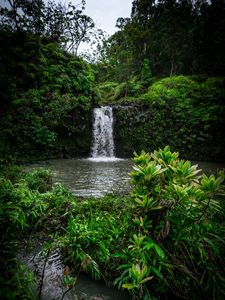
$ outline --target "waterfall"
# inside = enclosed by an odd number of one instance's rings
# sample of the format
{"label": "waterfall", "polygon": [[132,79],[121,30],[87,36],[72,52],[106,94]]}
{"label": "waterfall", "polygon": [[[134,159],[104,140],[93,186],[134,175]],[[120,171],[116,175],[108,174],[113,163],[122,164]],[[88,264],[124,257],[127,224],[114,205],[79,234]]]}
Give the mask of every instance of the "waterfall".
{"label": "waterfall", "polygon": [[93,139],[92,152],[91,154],[92,158],[114,158],[114,150],[113,129],[113,116],[112,107],[106,106],[102,106],[102,107],[94,109],[93,114],[94,121],[93,126]]}

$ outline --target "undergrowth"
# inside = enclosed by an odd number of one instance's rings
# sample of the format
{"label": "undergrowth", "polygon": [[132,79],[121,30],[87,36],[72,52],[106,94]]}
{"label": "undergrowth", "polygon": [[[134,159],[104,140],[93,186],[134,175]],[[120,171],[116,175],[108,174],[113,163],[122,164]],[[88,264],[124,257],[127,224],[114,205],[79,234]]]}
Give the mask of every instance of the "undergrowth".
{"label": "undergrowth", "polygon": [[0,295],[2,299],[35,299],[33,285],[35,276],[17,258],[18,251],[34,236],[44,236],[48,243],[48,250],[60,249],[66,268],[64,274],[64,282],[69,289],[75,286],[77,278],[81,272],[86,272],[95,280],[103,279],[106,283],[129,291],[134,299],[163,299],[167,296],[190,299],[223,299],[225,289],[224,258],[224,173],[206,176],[188,161],[179,160],[179,153],[171,152],[169,146],[150,153],[135,154],[133,170],[130,175],[133,186],[132,192],[129,196],[108,195],[100,199],[75,197],[62,185],[52,183],[52,174],[47,170],[35,170],[28,173],[16,166],[1,169],[0,182],[0,198],[1,253],[2,259],[0,281]]}

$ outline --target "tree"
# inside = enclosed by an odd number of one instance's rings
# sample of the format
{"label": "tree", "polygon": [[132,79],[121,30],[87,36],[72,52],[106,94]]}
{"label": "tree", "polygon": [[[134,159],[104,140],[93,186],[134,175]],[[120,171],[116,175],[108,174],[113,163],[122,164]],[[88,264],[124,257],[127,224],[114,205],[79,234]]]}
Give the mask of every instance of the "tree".
{"label": "tree", "polygon": [[78,5],[73,5],[70,3],[66,6],[59,3],[57,4],[51,0],[46,5],[43,0],[5,0],[5,7],[2,7],[0,11],[1,20],[0,27],[5,30],[30,33],[40,37],[45,37],[52,41],[57,42],[66,50],[75,53],[76,55],[81,42],[90,42],[92,37],[96,35],[94,31],[95,24],[91,18],[84,14],[85,4],[84,0]]}
{"label": "tree", "polygon": [[25,0],[5,0],[5,7],[2,7],[0,11],[1,19],[1,27],[13,31],[22,31],[31,32],[38,35],[42,34],[44,30],[44,13],[45,5],[43,0],[31,0],[33,1]]}
{"label": "tree", "polygon": [[64,40],[68,51],[72,50],[75,54],[77,54],[78,48],[82,41],[83,42],[90,42],[92,33],[93,28],[94,29],[95,25],[93,21],[89,16],[85,15],[84,15],[82,10],[78,10],[75,6],[70,3],[67,10],[66,14],[65,27],[65,35]]}
{"label": "tree", "polygon": [[[181,74],[196,74],[225,75],[225,4],[224,0],[215,0],[211,1],[201,0],[192,1],[188,0],[161,0],[157,1],[141,0],[134,0],[132,4],[131,17],[126,19],[120,18],[117,21],[118,32],[109,39],[108,49],[107,53],[110,61],[110,56],[114,57],[113,61],[120,61],[119,58],[124,51],[129,55],[129,70],[131,65],[135,74],[140,74],[143,63],[146,59],[150,62],[152,73],[153,75],[169,76]],[[120,41],[123,36],[123,42]]]}

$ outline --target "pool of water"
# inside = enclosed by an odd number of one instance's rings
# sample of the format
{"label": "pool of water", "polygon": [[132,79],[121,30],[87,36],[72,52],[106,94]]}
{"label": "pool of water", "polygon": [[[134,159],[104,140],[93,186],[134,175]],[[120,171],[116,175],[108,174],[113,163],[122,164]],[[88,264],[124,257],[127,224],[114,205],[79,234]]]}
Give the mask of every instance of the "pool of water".
{"label": "pool of water", "polygon": [[[38,168],[43,167],[52,170],[54,182],[59,182],[67,185],[74,195],[85,197],[88,196],[101,197],[108,193],[119,193],[124,194],[129,193],[131,187],[129,174],[132,169],[133,163],[131,159],[116,159],[107,159],[103,160],[95,159],[63,159],[43,161],[43,162],[33,164],[28,168]],[[207,174],[214,173],[219,169],[225,168],[225,164],[208,162],[195,162],[192,164],[197,164],[200,169]]]}
{"label": "pool of water", "polygon": [[129,173],[132,169],[133,162],[129,159],[114,159],[106,160],[80,159],[62,159],[58,160],[50,160],[36,164],[32,164],[31,168],[38,168],[42,167],[47,168],[53,171],[54,182],[59,182],[64,184],[69,187],[73,194],[84,197],[88,196],[101,197],[108,193],[116,193],[118,192],[124,194],[128,193],[130,189]]}

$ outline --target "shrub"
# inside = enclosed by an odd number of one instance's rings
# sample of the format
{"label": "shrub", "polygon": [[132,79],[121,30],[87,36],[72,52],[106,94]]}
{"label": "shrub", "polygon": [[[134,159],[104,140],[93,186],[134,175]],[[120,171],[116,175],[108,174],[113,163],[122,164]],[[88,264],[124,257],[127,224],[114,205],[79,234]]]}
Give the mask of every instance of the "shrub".
{"label": "shrub", "polygon": [[201,88],[196,82],[189,78],[185,76],[172,76],[174,77],[165,78],[154,83],[153,84],[146,93],[141,96],[141,99],[145,102],[149,102],[147,101],[153,102],[155,101],[162,104],[166,103],[167,101],[174,100],[179,100],[179,101],[192,99],[194,97],[199,97],[201,94]]}
{"label": "shrub", "polygon": [[97,279],[102,278],[110,283],[118,273],[117,269],[120,259],[118,259],[121,255],[129,240],[131,231],[130,212],[131,208],[129,198],[115,195],[109,195],[97,200],[93,198],[83,199],[80,201],[73,202],[70,211],[68,223],[66,230],[66,234],[59,239],[59,244],[64,250],[64,256],[66,263],[70,265],[73,270],[77,273],[81,269],[89,274],[92,278]]}
{"label": "shrub", "polygon": [[224,183],[224,173],[220,173],[217,177],[213,175],[207,176],[197,169],[197,165],[193,165],[188,161],[179,160],[179,153],[172,153],[168,146],[150,154],[143,151],[140,155],[135,154],[134,160],[135,164],[131,173],[133,188],[133,204],[134,208],[133,221],[137,226],[126,252],[126,263],[119,268],[124,271],[115,283],[133,292],[139,299],[153,299],[150,297],[170,292],[180,297],[191,299],[223,299],[225,290],[225,277],[223,265],[224,249],[224,241],[222,237],[223,225],[217,223],[217,218],[221,211],[220,201],[216,199],[218,193],[225,195],[222,183]]}

